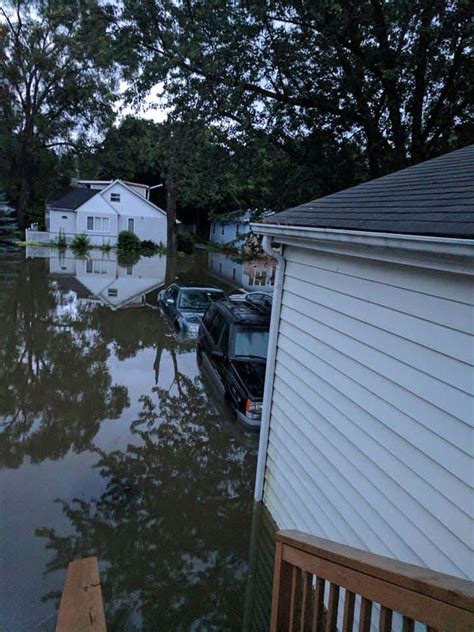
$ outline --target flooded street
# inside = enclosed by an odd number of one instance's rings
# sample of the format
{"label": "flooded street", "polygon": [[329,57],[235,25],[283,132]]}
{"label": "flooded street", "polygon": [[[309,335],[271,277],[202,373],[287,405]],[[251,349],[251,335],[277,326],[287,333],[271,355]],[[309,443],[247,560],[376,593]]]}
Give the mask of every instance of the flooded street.
{"label": "flooded street", "polygon": [[[249,567],[252,551],[253,490],[259,434],[242,428],[201,373],[196,361],[195,341],[176,336],[156,308],[157,293],[169,276],[166,257],[155,256],[120,266],[112,254],[83,259],[29,251],[30,259],[22,253],[0,256],[0,556],[1,560],[0,605],[2,632],[53,631],[67,564],[75,558],[98,556],[109,632],[144,630],[241,630],[245,619],[249,620]],[[182,280],[216,285],[226,290],[271,284],[272,271],[265,272],[258,266],[229,263],[223,255],[202,253],[177,259],[176,275]]]}

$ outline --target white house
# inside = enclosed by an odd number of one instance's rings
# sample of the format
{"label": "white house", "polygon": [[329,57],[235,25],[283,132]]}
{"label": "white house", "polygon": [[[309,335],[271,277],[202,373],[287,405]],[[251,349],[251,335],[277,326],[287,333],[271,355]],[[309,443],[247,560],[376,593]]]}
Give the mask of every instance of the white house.
{"label": "white house", "polygon": [[92,245],[100,245],[104,243],[116,244],[119,233],[124,230],[134,232],[141,240],[148,239],[167,245],[167,228],[166,213],[148,200],[148,186],[116,180],[112,181],[79,181],[79,186],[47,205],[45,221],[49,237],[53,239],[64,233],[70,242],[74,235],[83,233],[88,235]]}
{"label": "white house", "polygon": [[[275,284],[255,497],[265,503],[279,528],[298,530],[464,578],[474,578],[473,524],[474,312],[474,145],[272,216],[269,222],[253,225],[253,231],[264,236],[264,247],[279,260]],[[282,255],[272,252],[271,242],[282,244]]]}

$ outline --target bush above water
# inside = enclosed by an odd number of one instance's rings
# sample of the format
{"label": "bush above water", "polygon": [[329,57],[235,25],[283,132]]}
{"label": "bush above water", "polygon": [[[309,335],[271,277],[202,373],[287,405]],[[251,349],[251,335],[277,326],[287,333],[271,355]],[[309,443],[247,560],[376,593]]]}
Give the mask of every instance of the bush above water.
{"label": "bush above water", "polygon": [[124,230],[119,233],[118,237],[117,248],[119,251],[130,252],[134,251],[136,252],[140,250],[140,246],[141,244],[140,240],[136,234],[128,230]]}
{"label": "bush above water", "polygon": [[83,253],[87,251],[90,247],[90,239],[86,234],[82,233],[83,234],[76,235],[73,239],[71,243],[71,249],[78,253]]}

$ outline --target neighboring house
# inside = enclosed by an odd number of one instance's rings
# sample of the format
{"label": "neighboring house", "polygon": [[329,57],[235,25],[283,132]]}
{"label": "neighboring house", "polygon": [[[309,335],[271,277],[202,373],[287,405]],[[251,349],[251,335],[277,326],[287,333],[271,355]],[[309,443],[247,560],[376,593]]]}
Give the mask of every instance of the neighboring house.
{"label": "neighboring house", "polygon": [[134,232],[141,240],[148,239],[167,245],[167,228],[166,213],[147,199],[145,185],[141,185],[114,180],[110,182],[80,181],[79,186],[47,205],[45,220],[47,230],[51,238],[56,238],[60,233],[65,234],[69,241],[77,234],[86,233],[89,237],[92,245],[100,245],[104,243],[116,244],[119,233],[124,230]]}
{"label": "neighboring house", "polygon": [[279,528],[298,530],[464,578],[473,578],[473,496],[474,338],[474,145],[415,166],[274,215],[270,222],[253,225],[253,231],[264,236],[264,247],[271,253],[270,240],[283,246],[276,277],[255,498],[265,502]]}
{"label": "neighboring house", "polygon": [[[236,247],[242,246],[246,237],[251,231],[250,223],[252,216],[251,211],[247,211],[240,214],[236,213],[225,214],[216,218],[211,222],[209,239],[214,242],[221,244],[226,244],[231,243]],[[270,211],[266,211],[261,215],[266,218],[273,213]]]}

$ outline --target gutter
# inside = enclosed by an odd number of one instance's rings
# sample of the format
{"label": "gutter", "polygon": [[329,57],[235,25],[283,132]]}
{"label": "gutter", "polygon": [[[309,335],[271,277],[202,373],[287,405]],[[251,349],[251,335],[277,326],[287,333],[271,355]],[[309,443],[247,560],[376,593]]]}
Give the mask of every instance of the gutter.
{"label": "gutter", "polygon": [[273,295],[266,368],[261,422],[255,487],[254,496],[255,501],[260,502],[263,497],[263,492],[267,452],[269,432],[271,407],[275,372],[277,345],[283,286],[285,263],[285,258],[279,253],[272,249],[270,236],[264,236],[262,242],[262,247],[265,252],[277,261],[277,267]]}
{"label": "gutter", "polygon": [[347,230],[264,223],[254,223],[250,225],[254,232],[273,239],[280,243],[346,255],[391,262],[456,272],[466,274],[474,274],[474,240],[470,239],[363,231]]}

